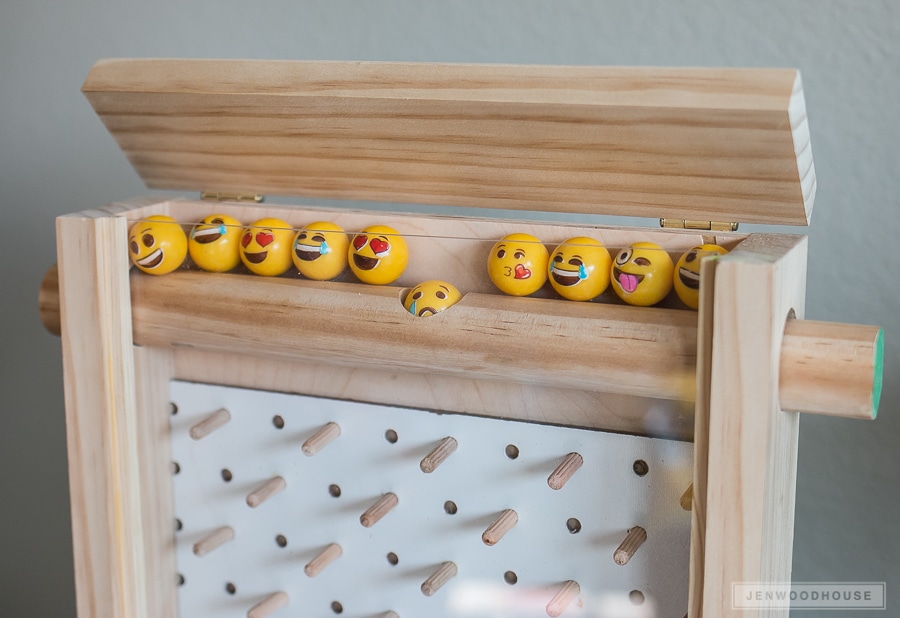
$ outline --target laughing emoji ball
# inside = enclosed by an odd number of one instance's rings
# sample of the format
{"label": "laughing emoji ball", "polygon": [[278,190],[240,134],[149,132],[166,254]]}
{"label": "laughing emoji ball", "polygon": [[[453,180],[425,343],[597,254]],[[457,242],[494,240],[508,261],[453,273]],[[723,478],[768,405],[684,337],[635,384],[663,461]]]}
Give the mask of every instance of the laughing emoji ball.
{"label": "laughing emoji ball", "polygon": [[390,227],[382,225],[374,225],[364,229],[359,233],[355,235],[348,250],[348,260],[350,268],[359,280],[367,284],[383,285],[391,283],[401,276],[407,266],[409,254],[406,242],[398,232]]}
{"label": "laughing emoji ball", "polygon": [[349,241],[345,231],[339,226],[332,222],[313,222],[298,232],[294,240],[292,258],[294,265],[302,275],[310,279],[323,281],[333,279],[342,273],[347,266],[347,260]]}
{"label": "laughing emoji ball", "polygon": [[679,298],[690,308],[697,310],[699,303],[700,271],[700,265],[704,257],[711,255],[725,255],[728,251],[720,246],[713,244],[704,244],[692,248],[680,257],[675,266],[674,277],[674,288]]}
{"label": "laughing emoji ball", "polygon": [[419,317],[431,316],[453,305],[460,300],[462,296],[458,289],[446,282],[437,280],[430,280],[415,286],[408,294],[404,302],[404,307],[413,315]]}
{"label": "laughing emoji ball", "polygon": [[587,237],[576,237],[567,240],[561,244],[552,252],[548,269],[550,283],[560,296],[570,300],[581,301],[590,300],[603,293],[609,285],[611,258],[607,249],[597,240]]}
{"label": "laughing emoji ball", "polygon": [[239,252],[241,233],[241,225],[239,221],[227,215],[221,214],[214,214],[205,218],[192,229],[188,243],[189,254],[194,262],[202,269],[209,272],[226,272],[235,268],[241,262]]}
{"label": "laughing emoji ball", "polygon": [[522,233],[515,233],[506,236],[494,245],[488,257],[487,266],[489,277],[496,287],[506,294],[516,296],[527,296],[539,290],[547,279],[549,256],[547,249],[536,237]]}
{"label": "laughing emoji ball", "polygon": [[650,242],[636,242],[623,249],[617,254],[611,269],[612,286],[617,295],[628,304],[639,306],[651,306],[663,300],[672,289],[674,265],[668,253],[659,246]]}
{"label": "laughing emoji ball", "polygon": [[179,268],[187,256],[187,238],[180,224],[172,218],[164,215],[155,215],[134,224],[129,232],[129,254],[132,261],[138,269],[148,274],[159,275],[167,274]]}
{"label": "laughing emoji ball", "polygon": [[240,255],[241,260],[250,271],[256,274],[266,276],[278,276],[286,272],[292,264],[291,253],[291,246],[294,234],[289,224],[282,220],[275,218],[263,218],[255,222],[242,233]]}

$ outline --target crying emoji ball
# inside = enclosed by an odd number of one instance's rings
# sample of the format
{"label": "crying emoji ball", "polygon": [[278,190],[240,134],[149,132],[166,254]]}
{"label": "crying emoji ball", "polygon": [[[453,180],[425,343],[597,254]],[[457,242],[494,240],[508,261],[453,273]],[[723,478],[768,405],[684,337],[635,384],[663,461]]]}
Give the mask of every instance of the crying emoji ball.
{"label": "crying emoji ball", "polygon": [[607,249],[597,240],[587,237],[575,237],[567,240],[561,244],[552,252],[548,268],[549,279],[552,286],[560,296],[570,300],[583,301],[590,300],[603,293],[609,285],[611,258]]}
{"label": "crying emoji ball", "polygon": [[489,277],[496,287],[506,294],[514,296],[527,296],[539,290],[547,279],[549,256],[547,249],[537,237],[522,233],[515,233],[506,236],[494,245],[488,257],[487,266]]}
{"label": "crying emoji ball", "polygon": [[181,266],[187,255],[187,238],[180,224],[170,217],[163,215],[153,215],[144,220],[135,223],[129,231],[129,255],[134,265],[140,270],[146,273],[156,275],[168,274]]}
{"label": "crying emoji ball", "polygon": [[674,266],[668,253],[653,242],[636,242],[621,250],[616,256],[611,268],[611,280],[613,289],[620,298],[628,304],[640,306],[651,306],[663,300],[671,290]]}
{"label": "crying emoji ball", "polygon": [[330,222],[319,221],[310,224],[298,232],[294,240],[292,259],[295,266],[302,275],[310,279],[323,281],[333,279],[342,273],[347,266],[349,242],[347,235],[342,227]]}
{"label": "crying emoji ball", "polygon": [[417,285],[408,293],[404,302],[404,308],[416,317],[426,317],[434,315],[453,305],[461,299],[461,294],[457,288],[447,282],[436,280],[430,280]]}
{"label": "crying emoji ball", "polygon": [[239,221],[225,214],[214,214],[206,217],[192,229],[188,243],[189,252],[193,262],[202,269],[209,272],[227,272],[235,268],[240,262],[239,249],[242,229]]}

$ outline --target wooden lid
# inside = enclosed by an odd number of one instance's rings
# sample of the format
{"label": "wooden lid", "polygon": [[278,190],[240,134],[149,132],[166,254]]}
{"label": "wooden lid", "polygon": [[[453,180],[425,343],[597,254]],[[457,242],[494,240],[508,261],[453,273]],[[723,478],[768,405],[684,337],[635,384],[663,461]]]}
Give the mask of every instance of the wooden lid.
{"label": "wooden lid", "polygon": [[796,70],[632,68],[385,63],[149,59],[100,61],[93,67],[82,90],[149,188],[273,194],[514,209],[778,224],[808,225],[815,191],[815,178],[800,76]]}

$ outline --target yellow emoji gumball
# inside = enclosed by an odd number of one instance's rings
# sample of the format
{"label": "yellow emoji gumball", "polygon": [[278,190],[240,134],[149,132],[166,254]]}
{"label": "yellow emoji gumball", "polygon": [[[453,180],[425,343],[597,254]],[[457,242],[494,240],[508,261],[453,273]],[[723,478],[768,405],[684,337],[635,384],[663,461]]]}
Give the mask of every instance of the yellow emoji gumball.
{"label": "yellow emoji gumball", "polygon": [[209,272],[226,272],[235,268],[240,262],[239,249],[242,229],[239,221],[231,216],[223,214],[214,214],[206,217],[198,224],[193,227],[188,244],[189,253],[193,261],[202,269]]}
{"label": "yellow emoji gumball", "polygon": [[180,224],[173,218],[163,215],[154,215],[134,224],[129,231],[129,254],[132,262],[140,270],[146,273],[156,275],[168,274],[181,266],[187,255],[187,237]]}
{"label": "yellow emoji gumball", "polygon": [[711,255],[725,255],[728,251],[719,245],[711,244],[703,244],[694,247],[680,257],[675,266],[673,281],[675,290],[679,298],[690,308],[697,310],[699,305],[700,271],[700,265],[704,257]]}
{"label": "yellow emoji gumball", "polygon": [[383,285],[391,283],[400,277],[407,266],[409,254],[406,242],[398,232],[392,228],[384,225],[374,225],[364,229],[359,233],[355,235],[348,250],[348,257],[349,265],[355,276],[361,281],[368,284]]}
{"label": "yellow emoji gumball", "polygon": [[405,309],[415,316],[420,317],[431,316],[453,305],[463,297],[458,289],[446,282],[438,280],[430,280],[416,286],[408,293],[404,302]]}
{"label": "yellow emoji gumball", "polygon": [[347,235],[342,227],[330,222],[319,221],[310,224],[298,232],[294,239],[292,258],[294,265],[302,275],[310,279],[323,281],[333,279],[342,273],[347,266],[349,242]]}
{"label": "yellow emoji gumball", "polygon": [[240,258],[247,268],[255,274],[266,276],[277,276],[286,272],[292,264],[291,253],[291,247],[294,233],[289,224],[282,220],[275,218],[264,218],[253,222],[250,227],[245,228],[241,237],[241,243]]}
{"label": "yellow emoji gumball", "polygon": [[524,296],[534,293],[542,287],[547,278],[549,254],[545,246],[534,236],[522,233],[515,233],[506,236],[494,245],[488,257],[487,266],[489,277],[496,287],[506,294],[516,296]]}
{"label": "yellow emoji gumball", "polygon": [[640,306],[654,305],[664,299],[671,290],[674,267],[671,257],[660,246],[650,242],[637,242],[621,250],[617,255],[611,268],[611,280],[613,288],[617,295],[628,304]]}
{"label": "yellow emoji gumball", "polygon": [[569,300],[582,301],[590,300],[603,293],[609,285],[611,260],[608,250],[598,241],[589,237],[575,237],[567,240],[561,244],[552,252],[548,268],[549,279],[552,286],[561,296]]}

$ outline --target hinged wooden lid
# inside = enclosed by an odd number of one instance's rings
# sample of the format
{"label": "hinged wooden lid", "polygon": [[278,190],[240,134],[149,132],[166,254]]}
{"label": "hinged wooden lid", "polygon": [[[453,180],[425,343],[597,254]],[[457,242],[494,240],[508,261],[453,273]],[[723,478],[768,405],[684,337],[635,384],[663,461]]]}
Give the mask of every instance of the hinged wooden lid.
{"label": "hinged wooden lid", "polygon": [[101,61],[93,67],[82,90],[149,188],[227,191],[432,204],[775,224],[808,224],[816,184],[799,72],[793,70],[632,68],[382,63],[150,59]]}

